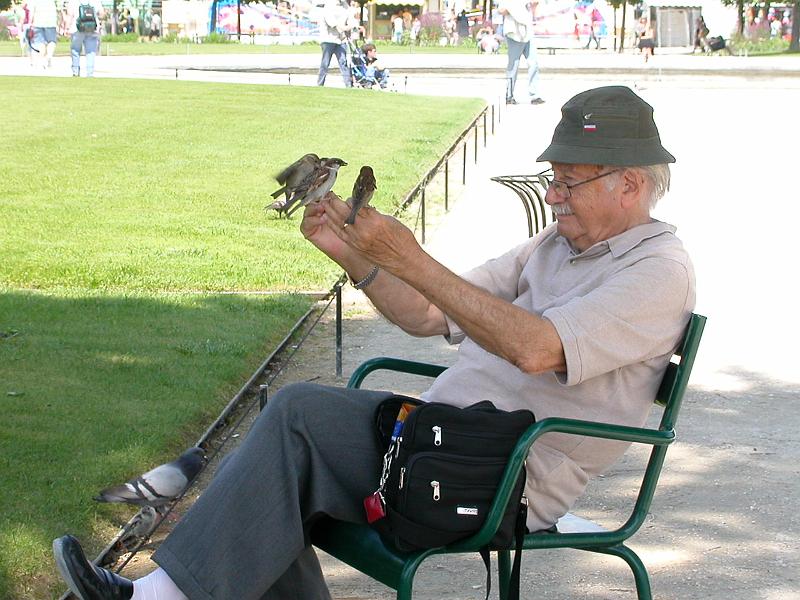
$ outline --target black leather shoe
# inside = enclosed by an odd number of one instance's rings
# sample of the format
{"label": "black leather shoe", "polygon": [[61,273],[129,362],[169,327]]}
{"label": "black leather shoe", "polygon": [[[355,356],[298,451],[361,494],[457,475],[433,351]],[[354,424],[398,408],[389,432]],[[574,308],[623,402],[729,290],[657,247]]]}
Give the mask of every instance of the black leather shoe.
{"label": "black leather shoe", "polygon": [[538,97],[531,99],[530,103],[533,105],[537,105],[544,104],[545,102],[542,98]]}
{"label": "black leather shoe", "polygon": [[69,534],[54,540],[53,549],[56,564],[62,576],[72,593],[81,600],[129,600],[133,593],[133,583],[129,580],[115,574],[103,568],[92,565],[87,559],[77,539]]}
{"label": "black leather shoe", "polygon": [[517,103],[517,102],[513,97],[511,98],[507,98],[506,100],[506,104],[509,105],[516,105]]}

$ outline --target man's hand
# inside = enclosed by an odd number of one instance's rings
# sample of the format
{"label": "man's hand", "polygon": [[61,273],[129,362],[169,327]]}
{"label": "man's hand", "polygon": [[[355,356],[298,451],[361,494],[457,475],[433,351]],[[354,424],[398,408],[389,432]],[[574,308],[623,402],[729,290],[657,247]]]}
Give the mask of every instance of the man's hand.
{"label": "man's hand", "polygon": [[382,214],[369,205],[361,209],[354,225],[348,225],[344,222],[350,211],[348,205],[340,200],[328,197],[324,203],[326,222],[339,239],[372,263],[402,278],[404,270],[425,254],[410,230],[398,220],[393,217]]}
{"label": "man's hand", "polygon": [[323,201],[310,203],[305,208],[300,226],[302,235],[323,252],[335,261],[341,263],[350,251],[346,243],[341,240],[328,225],[328,217],[326,213],[326,208],[331,201],[347,206],[335,193],[329,192]]}

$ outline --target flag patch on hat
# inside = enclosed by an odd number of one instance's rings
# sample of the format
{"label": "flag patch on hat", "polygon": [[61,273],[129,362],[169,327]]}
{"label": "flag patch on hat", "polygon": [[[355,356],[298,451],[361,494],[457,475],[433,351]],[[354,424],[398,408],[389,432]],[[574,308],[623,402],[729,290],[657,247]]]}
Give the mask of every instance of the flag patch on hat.
{"label": "flag patch on hat", "polygon": [[583,125],[583,130],[585,131],[592,132],[596,131],[597,127],[596,124],[590,124],[588,123]]}

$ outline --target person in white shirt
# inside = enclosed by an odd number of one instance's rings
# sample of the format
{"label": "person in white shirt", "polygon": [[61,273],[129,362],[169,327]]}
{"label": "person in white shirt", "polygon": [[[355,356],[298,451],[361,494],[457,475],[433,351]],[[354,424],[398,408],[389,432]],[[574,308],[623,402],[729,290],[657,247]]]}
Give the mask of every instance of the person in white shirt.
{"label": "person in white shirt", "polygon": [[31,26],[34,30],[33,48],[38,52],[41,66],[46,69],[51,67],[52,59],[54,55],[57,37],[58,13],[54,0],[28,0],[28,6],[30,13]]}
{"label": "person in white shirt", "polygon": [[100,44],[99,26],[104,10],[100,0],[69,0],[67,7],[67,18],[69,22],[69,30],[71,37],[71,58],[72,74],[75,78],[80,76],[80,57],[83,50],[86,57],[86,77],[93,77],[95,60]]}
{"label": "person in white shirt", "polygon": [[535,47],[532,42],[533,36],[533,20],[536,3],[529,0],[505,0],[500,4],[499,11],[504,17],[503,28],[508,48],[508,64],[506,74],[507,81],[506,104],[517,104],[514,94],[515,85],[521,57],[525,56],[528,66],[528,92],[530,104],[537,105],[545,102],[538,94],[539,76],[539,70]]}
{"label": "person in white shirt", "polygon": [[318,77],[317,86],[324,86],[327,73],[332,58],[335,54],[346,87],[352,87],[352,79],[347,60],[346,40],[352,30],[357,28],[358,24],[353,17],[347,0],[326,0],[323,10],[323,18],[320,25],[322,57]]}
{"label": "person in white shirt", "polygon": [[404,23],[400,10],[392,17],[392,41],[395,43],[402,43],[402,40],[404,28]]}
{"label": "person in white shirt", "polygon": [[150,23],[149,38],[150,42],[155,37],[157,40],[161,34],[161,27],[162,23],[160,14],[157,12],[153,12]]}

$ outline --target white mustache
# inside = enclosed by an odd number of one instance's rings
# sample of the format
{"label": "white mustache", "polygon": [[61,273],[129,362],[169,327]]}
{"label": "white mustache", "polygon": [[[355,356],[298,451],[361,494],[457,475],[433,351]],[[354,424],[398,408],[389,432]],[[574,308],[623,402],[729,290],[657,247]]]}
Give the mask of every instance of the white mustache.
{"label": "white mustache", "polygon": [[557,204],[554,204],[551,206],[552,210],[557,216],[560,215],[566,216],[567,215],[572,215],[573,213],[572,209],[565,203],[561,203]]}

